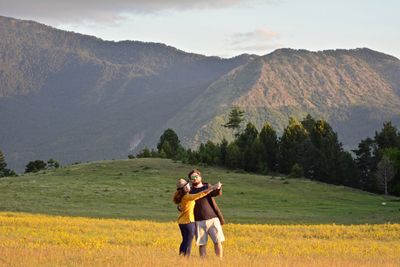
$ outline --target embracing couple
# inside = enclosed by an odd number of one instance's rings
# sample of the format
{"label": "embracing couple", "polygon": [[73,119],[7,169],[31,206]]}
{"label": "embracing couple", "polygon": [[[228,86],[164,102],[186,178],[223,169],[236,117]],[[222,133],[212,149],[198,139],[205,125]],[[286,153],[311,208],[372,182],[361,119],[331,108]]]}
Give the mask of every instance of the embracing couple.
{"label": "embracing couple", "polygon": [[211,185],[202,181],[201,173],[197,168],[188,173],[191,184],[184,179],[179,179],[177,183],[177,189],[173,197],[174,203],[178,204],[178,209],[180,213],[178,217],[178,222],[182,237],[182,241],[179,251],[180,255],[190,256],[193,238],[196,237],[196,244],[199,248],[200,256],[206,256],[206,247],[209,235],[214,243],[215,254],[219,257],[223,257],[222,243],[225,239],[221,225],[224,224],[224,219],[214,199],[217,196],[222,195],[222,185],[219,181],[216,185]]}

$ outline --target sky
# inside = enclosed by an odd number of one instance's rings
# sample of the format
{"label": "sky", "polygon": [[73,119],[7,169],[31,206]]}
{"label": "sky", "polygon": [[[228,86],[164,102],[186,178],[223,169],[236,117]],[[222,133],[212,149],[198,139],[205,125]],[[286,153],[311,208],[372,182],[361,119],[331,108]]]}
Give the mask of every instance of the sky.
{"label": "sky", "polygon": [[349,49],[365,47],[400,58],[400,0],[283,0],[111,0],[0,0],[0,15],[14,18],[34,20],[61,29],[95,36],[105,40],[130,40],[163,43],[188,52],[197,53],[210,56],[233,57],[244,53],[262,55],[267,54],[279,48],[305,49],[315,51],[330,49]]}

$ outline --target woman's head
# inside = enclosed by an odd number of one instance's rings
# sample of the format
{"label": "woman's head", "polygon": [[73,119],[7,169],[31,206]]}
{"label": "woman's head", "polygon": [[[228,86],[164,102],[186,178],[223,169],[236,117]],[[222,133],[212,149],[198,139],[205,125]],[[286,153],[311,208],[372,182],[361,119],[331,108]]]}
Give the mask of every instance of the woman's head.
{"label": "woman's head", "polygon": [[176,186],[177,188],[176,192],[174,193],[173,200],[174,203],[178,204],[181,202],[182,198],[185,194],[189,193],[190,189],[190,185],[189,182],[183,179],[179,179],[177,182]]}
{"label": "woman's head", "polygon": [[190,186],[189,182],[183,179],[179,179],[177,182],[176,187],[177,185],[177,190],[181,190],[185,192],[189,192],[190,190]]}

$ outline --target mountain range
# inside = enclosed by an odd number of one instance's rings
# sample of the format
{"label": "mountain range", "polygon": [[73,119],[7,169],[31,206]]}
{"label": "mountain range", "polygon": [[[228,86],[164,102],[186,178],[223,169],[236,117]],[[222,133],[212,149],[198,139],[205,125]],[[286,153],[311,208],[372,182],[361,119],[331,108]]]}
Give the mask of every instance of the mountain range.
{"label": "mountain range", "polygon": [[164,44],[133,41],[105,41],[95,37],[59,30],[36,22],[0,17],[0,149],[5,155],[9,167],[21,171],[29,160],[55,158],[64,164],[81,161],[122,158],[145,147],[155,147],[159,137],[166,128],[174,128],[185,147],[195,147],[206,140],[219,141],[223,138],[232,139],[232,133],[221,125],[226,122],[231,106],[238,106],[245,110],[245,120],[253,123],[260,129],[265,122],[269,122],[280,133],[287,124],[290,115],[300,119],[308,113],[317,118],[325,118],[333,127],[346,147],[353,148],[362,138],[373,135],[385,120],[391,120],[398,125],[400,121],[400,59],[366,48],[347,50],[338,49],[315,52],[304,50],[280,49],[263,56],[243,54],[229,59],[188,53]]}

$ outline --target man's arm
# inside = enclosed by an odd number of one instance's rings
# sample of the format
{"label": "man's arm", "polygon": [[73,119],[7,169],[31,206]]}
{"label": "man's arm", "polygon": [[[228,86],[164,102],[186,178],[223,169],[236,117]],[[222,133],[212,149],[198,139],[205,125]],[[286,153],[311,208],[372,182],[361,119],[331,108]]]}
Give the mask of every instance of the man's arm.
{"label": "man's arm", "polygon": [[[222,187],[219,189],[217,189],[213,191],[208,195],[211,197],[216,197],[222,195]],[[211,186],[209,185],[208,185],[209,187]]]}

